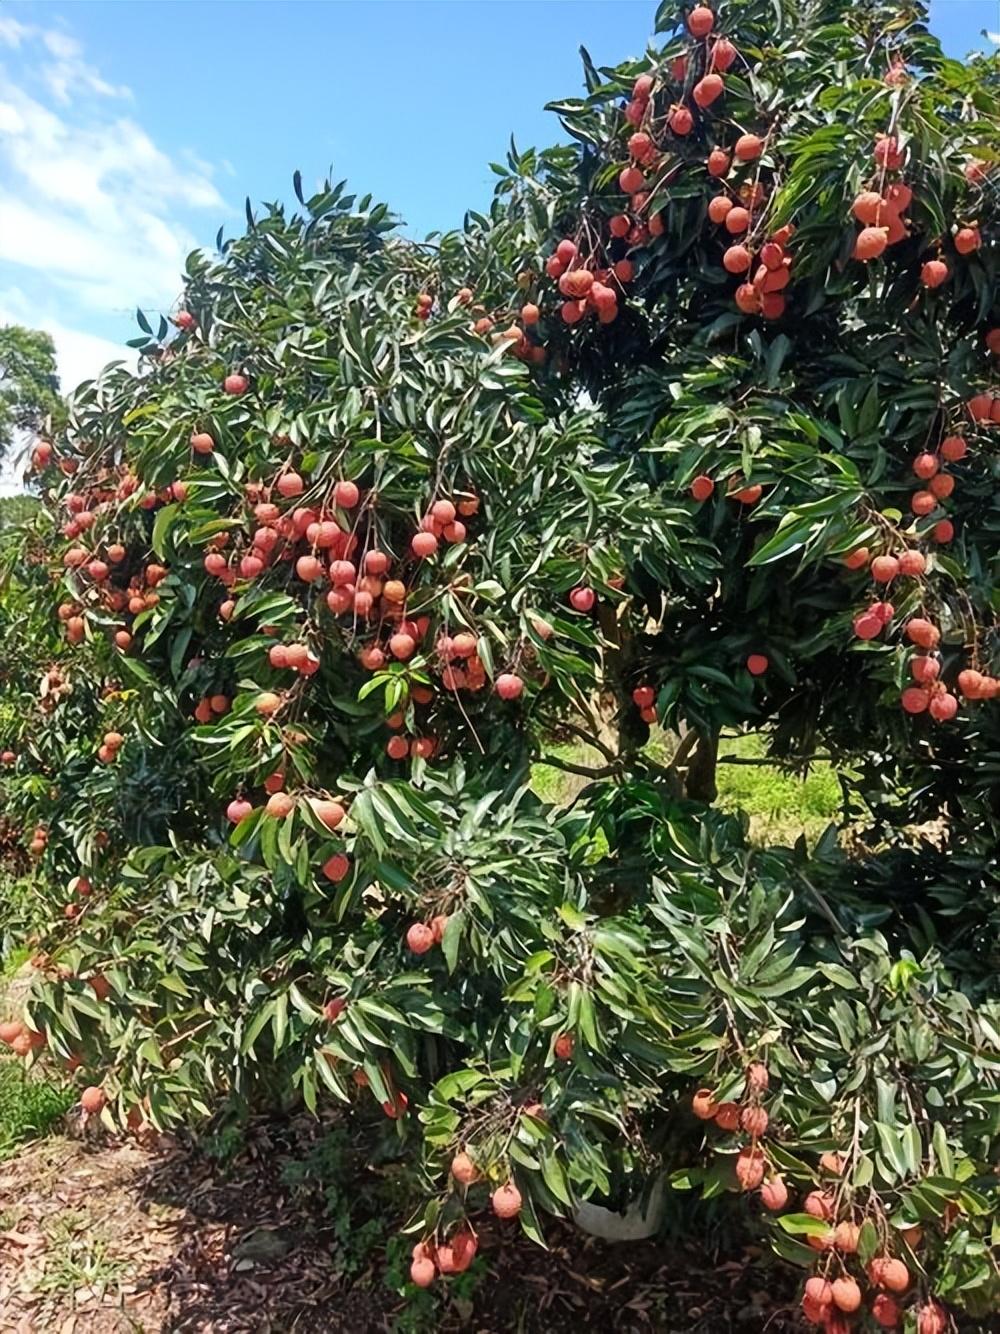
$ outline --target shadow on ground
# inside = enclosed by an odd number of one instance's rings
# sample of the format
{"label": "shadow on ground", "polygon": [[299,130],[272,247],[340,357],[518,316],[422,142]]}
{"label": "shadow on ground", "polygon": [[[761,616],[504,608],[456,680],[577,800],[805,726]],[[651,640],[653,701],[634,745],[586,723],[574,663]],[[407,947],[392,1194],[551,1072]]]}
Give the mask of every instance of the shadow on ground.
{"label": "shadow on ground", "polygon": [[782,1333],[801,1328],[791,1309],[793,1283],[752,1249],[726,1260],[660,1243],[609,1247],[568,1228],[550,1228],[548,1252],[528,1242],[512,1227],[484,1223],[476,1268],[461,1280],[406,1299],[386,1284],[385,1244],[398,1227],[400,1216],[386,1216],[386,1180],[367,1160],[325,1194],[296,1169],[329,1135],[329,1124],[256,1121],[237,1154],[223,1162],[183,1145],[58,1138],[41,1142],[0,1166],[0,1331],[21,1334],[296,1334],[440,1333],[463,1330],[486,1334],[563,1334],[567,1327],[630,1334],[726,1334],[731,1331]]}

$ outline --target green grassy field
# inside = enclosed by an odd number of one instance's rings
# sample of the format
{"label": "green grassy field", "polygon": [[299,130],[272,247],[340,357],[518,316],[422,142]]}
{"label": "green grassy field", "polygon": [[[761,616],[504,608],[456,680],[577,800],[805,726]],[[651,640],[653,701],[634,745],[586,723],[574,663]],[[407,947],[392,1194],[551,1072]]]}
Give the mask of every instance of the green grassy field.
{"label": "green grassy field", "polygon": [[[841,787],[829,763],[817,762],[805,777],[789,774],[776,765],[753,763],[727,763],[726,760],[759,761],[766,755],[762,737],[751,734],[722,741],[717,777],[719,807],[728,811],[742,810],[749,816],[753,841],[790,842],[804,833],[809,840],[817,838],[841,809]],[[589,780],[545,764],[534,765],[531,785],[541,799],[557,804],[567,804]],[[549,754],[568,763],[599,764],[602,757],[582,743],[551,745]],[[655,733],[648,746],[655,758],[666,761],[670,753],[670,743],[663,733]]]}

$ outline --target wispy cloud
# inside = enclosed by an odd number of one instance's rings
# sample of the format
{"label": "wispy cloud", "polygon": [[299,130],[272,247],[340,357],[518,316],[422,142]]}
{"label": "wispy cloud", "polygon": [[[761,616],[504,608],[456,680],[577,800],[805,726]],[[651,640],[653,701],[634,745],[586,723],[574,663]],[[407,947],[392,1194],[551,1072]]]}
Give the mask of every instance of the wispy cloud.
{"label": "wispy cloud", "polygon": [[[90,353],[104,353],[108,342],[89,331],[96,327],[107,328],[111,316],[140,304],[157,310],[169,307],[180,288],[184,259],[198,242],[191,228],[191,214],[205,211],[211,221],[228,210],[214,180],[214,167],[191,154],[157,145],[136,117],[131,91],[108,80],[88,60],[78,40],[57,26],[37,26],[0,14],[0,285],[17,290],[25,304],[37,311],[36,325],[49,327],[67,348],[76,337],[64,371],[76,374]],[[101,367],[89,364],[87,375]]]}

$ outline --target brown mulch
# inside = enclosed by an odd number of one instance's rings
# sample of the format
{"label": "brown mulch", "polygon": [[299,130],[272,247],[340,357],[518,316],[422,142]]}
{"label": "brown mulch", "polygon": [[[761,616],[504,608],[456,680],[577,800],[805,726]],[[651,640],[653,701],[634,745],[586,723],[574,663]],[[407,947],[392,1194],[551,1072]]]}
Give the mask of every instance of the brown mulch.
{"label": "brown mulch", "polygon": [[[510,1227],[485,1224],[480,1240],[487,1271],[477,1281],[421,1293],[414,1307],[386,1285],[384,1252],[375,1248],[360,1265],[347,1257],[316,1194],[285,1184],[281,1167],[323,1135],[315,1122],[256,1122],[234,1159],[221,1163],[176,1143],[97,1142],[91,1139],[51,1138],[0,1164],[0,1330],[5,1334],[130,1334],[369,1334],[398,1330],[411,1334],[466,1330],[479,1334],[563,1334],[568,1327],[636,1334],[724,1334],[728,1331],[782,1333],[801,1328],[792,1311],[793,1282],[751,1249],[724,1262],[662,1242],[612,1246],[583,1236],[572,1228],[550,1228],[548,1252],[528,1242]],[[363,1179],[355,1187],[362,1212],[368,1199]],[[376,1214],[386,1208],[377,1196],[370,1201]],[[396,1228],[396,1218],[381,1218],[386,1231]]]}

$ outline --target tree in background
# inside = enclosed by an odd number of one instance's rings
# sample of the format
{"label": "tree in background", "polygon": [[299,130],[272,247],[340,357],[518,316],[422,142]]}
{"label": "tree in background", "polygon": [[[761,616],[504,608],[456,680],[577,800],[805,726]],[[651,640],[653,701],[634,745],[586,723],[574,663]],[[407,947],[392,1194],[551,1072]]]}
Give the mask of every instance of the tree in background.
{"label": "tree in background", "polygon": [[[586,71],[587,97],[555,105],[575,143],[508,157],[491,211],[423,245],[401,240],[385,207],[329,183],[292,215],[272,204],[214,258],[192,255],[172,338],[140,317],[141,377],[113,368],[73,396],[65,431],[35,447],[52,506],[27,532],[18,578],[44,576],[47,523],[63,532],[51,580],[63,638],[38,687],[23,683],[30,641],[10,663],[17,703],[4,718],[5,799],[51,900],[52,925],[30,1014],[0,1031],[24,1056],[43,1047],[78,1071],[84,1108],[114,1126],[166,1126],[269,1098],[336,1099],[385,1122],[425,1175],[411,1275],[420,1286],[471,1264],[483,1208],[535,1235],[586,1198],[620,1206],[665,1177],[676,1200],[723,1197],[789,1261],[807,1268],[804,1313],[834,1332],[862,1323],[944,1331],[952,1308],[979,1316],[1000,1306],[993,1228],[1000,1115],[1000,1007],[996,989],[1000,807],[997,599],[997,61],[947,61],[916,6],[734,0],[717,8],[660,5],[661,44],[639,63]],[[844,785],[845,827],[793,848],[752,846],[743,822],[712,809],[718,739],[723,728],[756,729],[790,766],[831,755]],[[527,782],[536,761],[566,767],[587,782],[568,808],[541,803]],[[552,737],[583,738],[596,759],[554,756]],[[681,738],[669,758],[648,740],[658,725]]]}
{"label": "tree in background", "polygon": [[0,326],[0,458],[9,451],[18,433],[41,431],[46,418],[57,413],[60,403],[54,344],[48,333],[15,325]]}

